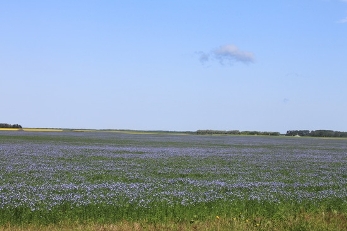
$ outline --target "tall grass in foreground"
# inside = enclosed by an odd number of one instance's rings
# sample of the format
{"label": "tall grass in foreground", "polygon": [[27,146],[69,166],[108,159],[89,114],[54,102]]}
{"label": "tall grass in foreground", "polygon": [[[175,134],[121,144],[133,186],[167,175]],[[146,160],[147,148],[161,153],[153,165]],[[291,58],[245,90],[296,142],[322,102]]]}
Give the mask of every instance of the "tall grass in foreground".
{"label": "tall grass in foreground", "polygon": [[108,205],[98,204],[78,207],[74,207],[68,203],[55,207],[50,210],[40,210],[32,211],[27,207],[19,207],[8,209],[2,209],[0,212],[0,224],[3,228],[15,225],[15,229],[22,227],[26,229],[38,227],[43,230],[49,227],[59,229],[59,227],[72,230],[79,227],[84,227],[84,229],[96,230],[100,227],[106,227],[101,230],[126,230],[132,225],[138,225],[139,230],[159,230],[170,227],[175,230],[192,230],[196,227],[208,227],[203,229],[199,228],[194,230],[214,230],[217,224],[220,230],[231,228],[235,228],[235,230],[271,230],[313,230],[312,227],[316,227],[320,230],[345,230],[339,227],[347,227],[346,201],[340,200],[330,200],[318,203],[312,203],[308,201],[299,203],[274,203],[254,201],[245,201],[239,200],[232,203],[224,201],[217,201],[209,203],[202,203],[191,206],[185,206],[178,204],[174,206],[160,203],[151,205],[147,208],[142,208],[129,206],[123,207],[116,207]]}
{"label": "tall grass in foreground", "polygon": [[251,219],[246,217],[235,216],[231,217],[221,217],[217,216],[207,220],[200,220],[196,218],[189,221],[173,222],[174,221],[160,222],[151,222],[145,221],[131,222],[123,220],[115,223],[105,223],[101,224],[92,222],[76,223],[67,221],[56,224],[44,225],[30,224],[19,226],[21,225],[14,225],[9,224],[0,226],[0,231],[68,231],[72,230],[91,231],[163,231],[165,230],[170,231],[174,230],[181,231],[233,231],[261,231],[275,230],[306,231],[318,230],[331,231],[342,231],[347,230],[347,215],[331,212],[333,213],[299,213],[294,216],[288,216],[284,219],[272,219],[261,217],[255,217]]}

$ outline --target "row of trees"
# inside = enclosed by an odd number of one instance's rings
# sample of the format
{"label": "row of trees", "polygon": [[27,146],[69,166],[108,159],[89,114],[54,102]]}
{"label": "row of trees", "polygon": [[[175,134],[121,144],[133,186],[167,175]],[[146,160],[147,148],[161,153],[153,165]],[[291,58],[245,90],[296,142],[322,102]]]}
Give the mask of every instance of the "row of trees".
{"label": "row of trees", "polygon": [[[299,136],[320,137],[347,137],[347,132],[336,131],[330,130],[315,130],[309,131],[311,130],[288,130],[285,135],[286,136]],[[198,130],[197,129],[196,134],[201,135],[265,135],[274,136],[278,136],[281,134],[278,132],[272,132],[252,131],[248,131],[230,130],[226,131],[222,130]]]}
{"label": "row of trees", "polygon": [[289,130],[288,132],[287,130],[286,136],[302,136],[321,137],[347,137],[347,132],[343,132],[330,130],[315,130],[311,131],[307,130]]}
{"label": "row of trees", "polygon": [[18,124],[13,124],[13,125],[5,123],[0,123],[0,128],[22,128],[22,126]]}
{"label": "row of trees", "polygon": [[247,131],[231,130],[227,131],[219,130],[197,130],[196,134],[201,135],[265,135],[274,136],[278,136],[281,134],[278,132],[270,132],[252,131]]}

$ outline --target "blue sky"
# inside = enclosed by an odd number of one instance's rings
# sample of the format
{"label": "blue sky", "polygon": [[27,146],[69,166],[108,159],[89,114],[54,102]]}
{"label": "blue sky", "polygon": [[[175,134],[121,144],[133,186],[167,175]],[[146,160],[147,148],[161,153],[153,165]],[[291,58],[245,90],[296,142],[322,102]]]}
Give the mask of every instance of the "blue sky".
{"label": "blue sky", "polygon": [[0,1],[0,89],[1,105],[0,122],[20,124],[25,127],[163,130],[176,130],[180,131],[204,129],[276,131],[283,132],[293,129],[328,129],[347,132],[347,1],[338,0],[198,1],[181,0],[173,1],[64,1],[15,1]]}

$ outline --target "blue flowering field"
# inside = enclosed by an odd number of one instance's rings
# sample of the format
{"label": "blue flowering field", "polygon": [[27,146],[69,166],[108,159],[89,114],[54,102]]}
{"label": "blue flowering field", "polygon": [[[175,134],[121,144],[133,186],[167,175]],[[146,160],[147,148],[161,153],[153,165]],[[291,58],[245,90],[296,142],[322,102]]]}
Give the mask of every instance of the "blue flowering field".
{"label": "blue flowering field", "polygon": [[38,223],[47,224],[65,221],[110,223],[121,220],[172,221],[189,221],[193,219],[201,220],[227,216],[241,218],[260,216],[270,218],[283,219],[290,214],[295,214],[301,211],[347,213],[347,139],[339,139],[251,136],[208,136],[165,134],[128,134],[116,132],[42,132],[0,131],[0,225],[9,223],[18,224]]}

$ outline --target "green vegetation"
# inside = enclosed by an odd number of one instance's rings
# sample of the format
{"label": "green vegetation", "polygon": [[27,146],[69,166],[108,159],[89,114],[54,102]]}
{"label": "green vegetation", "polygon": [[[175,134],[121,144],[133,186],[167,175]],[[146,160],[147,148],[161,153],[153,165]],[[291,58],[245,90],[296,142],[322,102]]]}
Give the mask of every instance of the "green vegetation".
{"label": "green vegetation", "polygon": [[[311,131],[307,130],[288,130],[285,135],[286,136],[298,136],[319,137],[347,137],[347,132],[336,131],[330,130],[315,130]],[[281,134],[278,132],[249,131],[229,130],[199,130],[195,132],[198,135],[259,135],[274,136],[278,136]]]}
{"label": "green vegetation", "polygon": [[231,130],[227,131],[219,130],[199,130],[195,133],[199,135],[263,135],[274,136],[278,136],[281,134],[278,132],[270,132],[252,131],[247,131]]}
{"label": "green vegetation", "polygon": [[0,231],[68,231],[72,230],[91,231],[148,231],[160,231],[165,230],[169,231],[173,230],[188,231],[193,231],[197,230],[202,231],[256,231],[281,230],[293,230],[308,231],[317,230],[332,231],[347,230],[347,215],[332,212],[328,213],[307,213],[303,212],[297,214],[294,216],[289,215],[282,219],[271,219],[264,217],[254,217],[253,219],[243,218],[242,215],[231,217],[223,217],[217,216],[207,220],[200,220],[196,217],[188,221],[174,222],[176,221],[163,222],[133,221],[127,221],[123,220],[115,223],[102,223],[86,222],[82,223],[64,222],[57,224],[44,225],[30,224],[22,226],[16,225],[12,226],[9,224],[0,227]]}
{"label": "green vegetation", "polygon": [[330,130],[316,130],[312,131],[306,130],[289,130],[288,132],[287,130],[286,136],[301,136],[320,137],[347,137],[347,132],[343,132]]}
{"label": "green vegetation", "polygon": [[0,123],[0,128],[22,128],[22,126],[18,124],[13,124],[13,125],[5,123]]}

